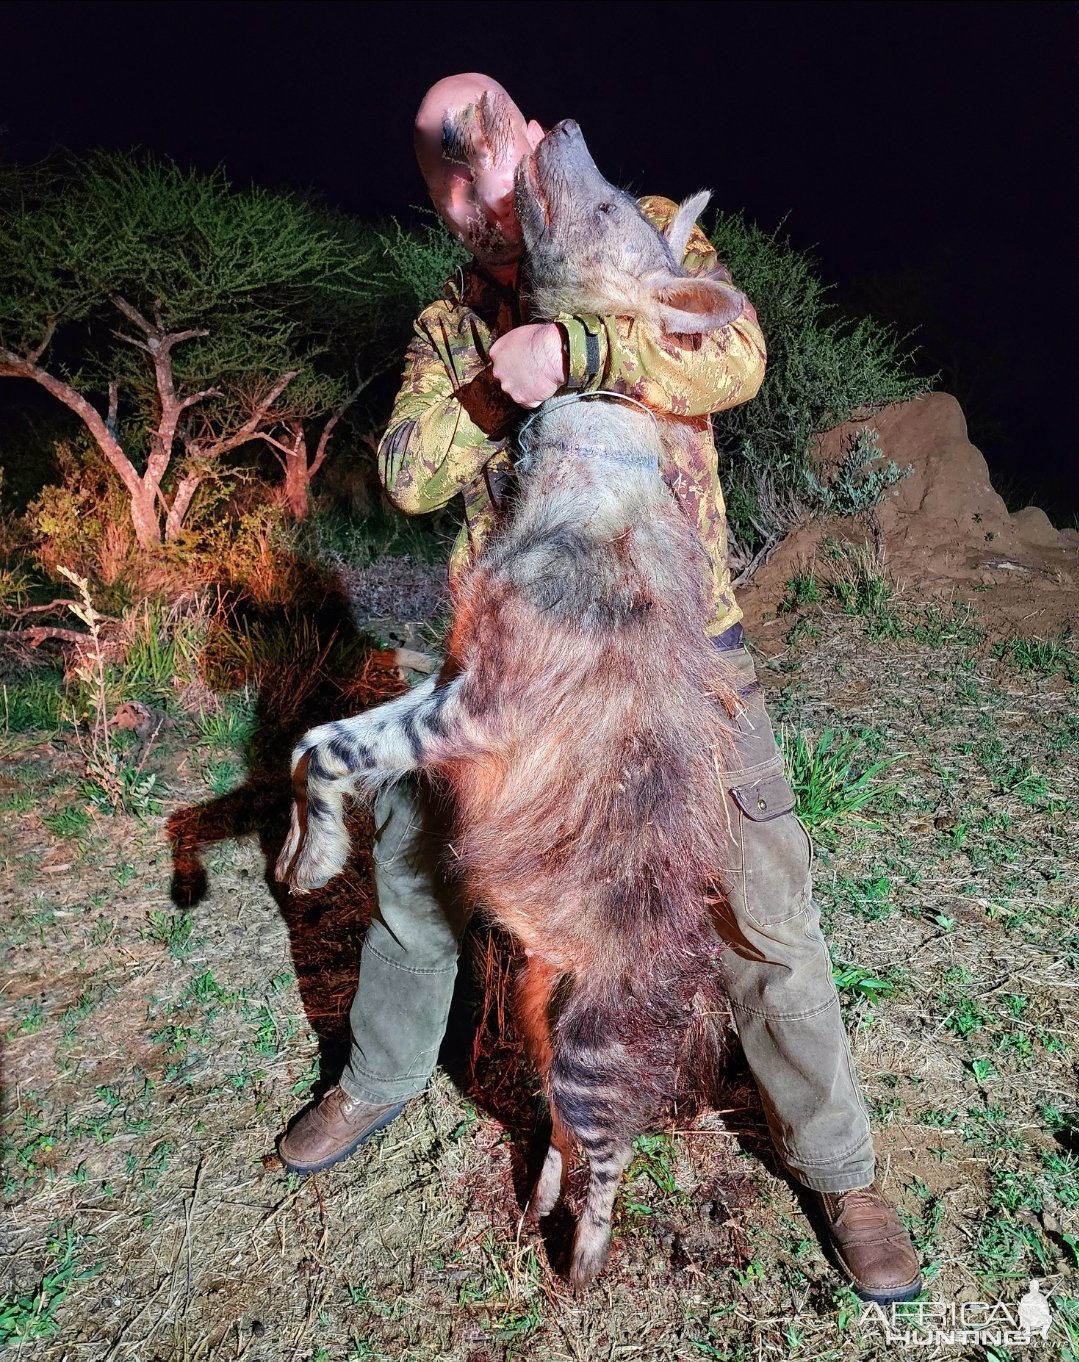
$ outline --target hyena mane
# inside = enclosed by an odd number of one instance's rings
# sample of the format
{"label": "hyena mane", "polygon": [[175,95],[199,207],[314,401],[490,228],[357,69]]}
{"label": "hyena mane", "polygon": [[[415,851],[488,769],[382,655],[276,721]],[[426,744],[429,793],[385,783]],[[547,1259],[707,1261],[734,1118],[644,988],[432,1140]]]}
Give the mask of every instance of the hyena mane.
{"label": "hyena mane", "polygon": [[624,981],[674,944],[710,931],[709,898],[730,844],[717,772],[738,702],[724,674],[723,659],[701,632],[706,561],[695,533],[649,464],[628,471],[617,467],[617,498],[603,484],[613,473],[606,467],[583,486],[579,470],[569,479],[557,452],[530,472],[513,519],[463,589],[448,647],[447,672],[465,677],[461,702],[483,722],[485,740],[437,765],[453,790],[459,821],[453,851],[475,897],[531,951],[554,963]]}

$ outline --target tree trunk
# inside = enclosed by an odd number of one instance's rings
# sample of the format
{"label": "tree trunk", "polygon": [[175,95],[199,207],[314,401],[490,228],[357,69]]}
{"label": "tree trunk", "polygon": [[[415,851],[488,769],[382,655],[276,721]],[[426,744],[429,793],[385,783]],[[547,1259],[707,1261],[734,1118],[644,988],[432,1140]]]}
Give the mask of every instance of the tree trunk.
{"label": "tree trunk", "polygon": [[284,454],[285,478],[284,486],[286,503],[292,516],[299,521],[305,518],[309,509],[309,491],[311,474],[308,465],[307,444],[302,425],[298,424],[291,432],[292,437],[291,444]]}
{"label": "tree trunk", "polygon": [[158,515],[155,489],[140,480],[137,491],[131,492],[131,516],[137,542],[141,548],[155,548],[162,543],[161,529]]}
{"label": "tree trunk", "polygon": [[26,378],[37,383],[66,406],[81,419],[103,455],[119,476],[131,499],[131,515],[137,541],[142,548],[150,548],[161,544],[161,532],[155,505],[155,490],[141,478],[106,421],[87,399],[68,384],[48,373],[31,360],[0,350],[0,375]]}

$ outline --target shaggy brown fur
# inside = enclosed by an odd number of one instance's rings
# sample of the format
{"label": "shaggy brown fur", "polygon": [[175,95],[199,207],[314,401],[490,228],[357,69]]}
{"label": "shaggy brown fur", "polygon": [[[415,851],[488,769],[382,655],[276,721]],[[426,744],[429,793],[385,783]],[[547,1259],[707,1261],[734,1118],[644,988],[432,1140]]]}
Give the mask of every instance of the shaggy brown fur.
{"label": "shaggy brown fur", "polygon": [[[687,1057],[703,1063],[718,1053],[717,941],[712,923],[717,871],[732,852],[719,773],[732,717],[740,702],[724,674],[723,659],[703,634],[708,565],[699,541],[658,474],[664,439],[678,439],[678,430],[623,402],[601,397],[550,401],[522,435],[519,450],[520,488],[509,522],[468,578],[458,601],[443,674],[377,711],[311,731],[296,750],[297,806],[277,871],[297,889],[314,887],[342,869],[347,851],[342,799],[418,768],[451,785],[456,807],[455,854],[472,898],[515,936],[529,956],[519,984],[518,1020],[550,1101],[553,1140],[530,1207],[538,1217],[555,1206],[575,1141],[585,1149],[592,1178],[575,1240],[571,1278],[586,1282],[606,1261],[615,1191],[637,1135],[650,1127],[674,1095]],[[695,285],[675,267],[669,243],[595,169],[575,125],[559,125],[518,176],[518,201],[528,245],[534,307],[541,312],[579,301],[573,278],[588,278],[586,302],[607,311],[654,313]],[[740,311],[740,294],[707,282],[681,317],[682,330],[703,330]],[[620,205],[595,230],[595,195]],[[680,237],[701,205],[696,199],[671,228]]]}

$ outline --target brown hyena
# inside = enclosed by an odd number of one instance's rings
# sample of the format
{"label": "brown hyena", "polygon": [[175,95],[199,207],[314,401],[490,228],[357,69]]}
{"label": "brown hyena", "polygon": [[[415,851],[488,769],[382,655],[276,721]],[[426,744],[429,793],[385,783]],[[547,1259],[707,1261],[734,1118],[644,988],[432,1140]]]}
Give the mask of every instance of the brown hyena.
{"label": "brown hyena", "polygon": [[[343,868],[348,850],[342,801],[419,769],[451,787],[457,815],[453,849],[471,897],[520,942],[527,959],[519,982],[518,1019],[550,1102],[552,1141],[530,1205],[537,1218],[553,1210],[574,1142],[584,1147],[592,1176],[574,1244],[571,1277],[581,1283],[600,1271],[607,1257],[613,1199],[635,1137],[653,1123],[674,1095],[681,1071],[717,1049],[716,874],[731,850],[720,778],[726,736],[739,702],[705,633],[709,563],[694,530],[657,471],[664,442],[680,439],[681,425],[611,395],[548,401],[518,439],[518,483],[512,513],[459,592],[444,669],[408,694],[361,716],[311,730],[294,752],[297,802],[277,873],[300,891],[320,886]],[[741,313],[743,297],[720,278],[689,278],[677,263],[705,195],[684,205],[665,237],[597,171],[575,123],[557,126],[517,173],[517,203],[525,235],[531,314],[538,319],[562,312],[638,316],[675,336],[712,331]]]}

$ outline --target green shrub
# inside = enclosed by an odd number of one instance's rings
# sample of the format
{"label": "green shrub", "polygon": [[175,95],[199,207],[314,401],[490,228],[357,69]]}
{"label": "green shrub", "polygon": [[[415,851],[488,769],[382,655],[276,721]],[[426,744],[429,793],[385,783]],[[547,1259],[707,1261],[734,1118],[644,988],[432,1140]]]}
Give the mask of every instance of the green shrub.
{"label": "green shrub", "polygon": [[131,561],[134,539],[126,494],[107,463],[88,437],[80,435],[55,446],[54,457],[58,472],[58,481],[45,487],[27,509],[24,520],[38,564],[51,576],[56,577],[58,566],[65,566],[95,583],[97,601],[108,611],[126,600],[124,577]]}
{"label": "green shrub", "polygon": [[780,744],[788,777],[796,797],[798,815],[822,843],[833,844],[835,837],[833,825],[862,811],[869,802],[884,792],[876,780],[892,763],[886,760],[868,761],[865,738],[860,735],[841,736],[827,726],[815,742],[805,731],[783,728],[780,735]]}
{"label": "green shrub", "polygon": [[[723,462],[729,517],[734,537],[746,548],[762,544],[769,528],[769,501],[795,498],[813,510],[822,505],[820,485],[809,478],[814,437],[859,413],[911,398],[927,390],[927,381],[914,375],[894,333],[871,318],[848,319],[827,301],[828,288],[817,278],[815,262],[776,233],[768,234],[739,215],[719,214],[710,233],[720,256],[756,308],[768,348],[768,369],[757,398],[715,418],[716,437]],[[886,485],[859,478],[858,509]],[[841,484],[832,488],[839,500],[852,493]]]}
{"label": "green shrub", "polygon": [[865,426],[850,439],[846,453],[827,482],[823,482],[812,467],[805,469],[805,485],[815,509],[842,516],[853,516],[870,510],[879,503],[887,491],[911,472],[911,464],[902,469],[892,460],[880,466],[881,454],[878,431]]}
{"label": "green shrub", "polygon": [[378,238],[388,263],[385,279],[387,296],[398,296],[418,312],[441,294],[445,280],[469,258],[464,249],[437,219],[432,223],[408,231],[394,220],[388,229],[379,232]]}
{"label": "green shrub", "polygon": [[821,586],[815,576],[808,572],[797,574],[785,582],[785,595],[778,608],[779,613],[788,613],[806,606],[819,603],[822,598]]}

